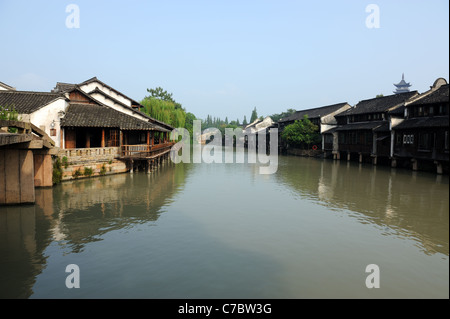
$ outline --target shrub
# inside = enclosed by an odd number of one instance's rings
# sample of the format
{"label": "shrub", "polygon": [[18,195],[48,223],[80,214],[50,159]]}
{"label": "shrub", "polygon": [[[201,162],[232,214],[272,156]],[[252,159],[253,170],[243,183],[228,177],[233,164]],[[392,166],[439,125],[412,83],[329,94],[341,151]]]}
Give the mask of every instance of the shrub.
{"label": "shrub", "polygon": [[72,174],[72,177],[75,178],[77,178],[81,176],[82,174],[80,169],[75,170]]}
{"label": "shrub", "polygon": [[68,160],[66,156],[65,155],[62,159],[62,165],[65,166],[63,167],[67,169],[69,164],[68,165]]}
{"label": "shrub", "polygon": [[86,167],[85,166],[83,175],[87,176],[91,176],[93,173],[93,172],[92,168]]}
{"label": "shrub", "polygon": [[58,156],[53,163],[53,171],[52,180],[53,184],[58,184],[61,182],[62,178],[63,171],[62,171],[60,158]]}
{"label": "shrub", "polygon": [[106,168],[104,164],[103,164],[99,173],[101,175],[105,175],[106,173]]}

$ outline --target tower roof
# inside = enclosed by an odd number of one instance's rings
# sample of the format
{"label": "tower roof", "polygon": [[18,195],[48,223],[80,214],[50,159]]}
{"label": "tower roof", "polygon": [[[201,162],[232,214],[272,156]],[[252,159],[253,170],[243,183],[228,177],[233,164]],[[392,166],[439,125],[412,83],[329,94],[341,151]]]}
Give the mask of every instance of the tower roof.
{"label": "tower roof", "polygon": [[397,87],[410,87],[411,85],[411,84],[406,82],[404,79],[404,74],[402,74],[402,80],[397,84],[393,84]]}

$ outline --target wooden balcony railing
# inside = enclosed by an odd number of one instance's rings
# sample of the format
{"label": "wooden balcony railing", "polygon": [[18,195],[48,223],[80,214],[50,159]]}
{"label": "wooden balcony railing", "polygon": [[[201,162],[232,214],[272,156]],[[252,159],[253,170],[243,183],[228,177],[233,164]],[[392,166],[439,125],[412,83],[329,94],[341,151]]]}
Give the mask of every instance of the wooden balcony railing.
{"label": "wooden balcony railing", "polygon": [[147,158],[154,157],[160,154],[170,150],[170,148],[176,143],[172,142],[166,142],[168,143],[157,144],[152,146],[152,145],[143,144],[137,145],[122,145],[121,150],[121,157],[136,158]]}

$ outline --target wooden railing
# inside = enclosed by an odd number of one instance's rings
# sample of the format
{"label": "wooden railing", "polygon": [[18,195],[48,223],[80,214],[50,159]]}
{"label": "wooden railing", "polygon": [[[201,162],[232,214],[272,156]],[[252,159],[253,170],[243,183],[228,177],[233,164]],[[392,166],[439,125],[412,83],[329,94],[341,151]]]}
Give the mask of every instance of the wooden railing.
{"label": "wooden railing", "polygon": [[152,145],[143,144],[137,145],[122,145],[121,150],[121,157],[142,158],[147,158],[156,156],[169,150],[175,143],[171,142],[166,143],[158,144],[152,146]]}

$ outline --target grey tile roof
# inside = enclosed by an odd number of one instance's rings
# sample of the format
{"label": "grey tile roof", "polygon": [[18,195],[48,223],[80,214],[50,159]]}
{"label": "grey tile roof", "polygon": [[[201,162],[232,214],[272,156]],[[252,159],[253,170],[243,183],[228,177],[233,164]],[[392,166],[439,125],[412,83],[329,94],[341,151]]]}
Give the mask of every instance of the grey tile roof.
{"label": "grey tile roof", "polygon": [[60,93],[37,92],[23,91],[16,91],[10,90],[6,91],[0,90],[0,105],[4,107],[13,108],[20,114],[30,114],[41,108],[46,105],[55,100],[61,98],[66,98],[64,94]]}
{"label": "grey tile roof", "polygon": [[341,131],[360,130],[373,130],[378,128],[381,127],[386,124],[386,121],[372,121],[368,122],[364,122],[352,123],[344,125],[343,125],[337,128],[336,131]]}
{"label": "grey tile roof", "polygon": [[442,103],[449,102],[449,84],[445,84],[447,85],[443,85],[439,88],[433,92],[429,94],[423,98],[416,101],[408,105],[408,106],[421,105],[427,104]]}
{"label": "grey tile roof", "polygon": [[61,119],[61,127],[101,127],[118,128],[122,130],[154,130],[166,132],[170,131],[154,124],[134,117],[115,110],[107,106],[102,105],[84,104],[70,104],[63,119]]}
{"label": "grey tile roof", "polygon": [[447,116],[438,116],[434,117],[427,117],[407,119],[394,127],[393,126],[393,130],[403,129],[420,128],[444,127],[449,127],[449,117]]}
{"label": "grey tile roof", "polygon": [[304,115],[307,115],[309,119],[315,118],[319,118],[335,112],[347,104],[349,104],[346,102],[342,102],[344,103],[340,103],[321,107],[303,110],[298,111],[291,115],[285,118],[279,120],[278,122],[288,122],[303,119]]}
{"label": "grey tile roof", "polygon": [[[107,94],[101,90],[97,87],[95,89],[88,93],[88,95],[92,95],[92,94],[96,93],[100,94],[109,99],[113,101],[117,104],[122,105],[122,106],[131,110],[135,113],[147,118],[152,122],[167,129],[173,130],[173,127],[168,124],[153,118],[147,114],[132,107],[130,107],[122,102]],[[142,108],[143,106],[139,104]]]}
{"label": "grey tile roof", "polygon": [[361,101],[354,107],[335,116],[344,116],[361,114],[370,113],[381,113],[389,111],[390,109],[403,103],[412,97],[418,94],[417,90],[412,92],[402,93],[376,98],[369,99]]}
{"label": "grey tile roof", "polygon": [[76,84],[67,83],[57,82],[56,86],[55,87],[51,92],[55,93],[60,92],[66,92],[71,90],[75,88],[76,86]]}

